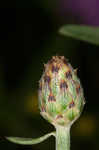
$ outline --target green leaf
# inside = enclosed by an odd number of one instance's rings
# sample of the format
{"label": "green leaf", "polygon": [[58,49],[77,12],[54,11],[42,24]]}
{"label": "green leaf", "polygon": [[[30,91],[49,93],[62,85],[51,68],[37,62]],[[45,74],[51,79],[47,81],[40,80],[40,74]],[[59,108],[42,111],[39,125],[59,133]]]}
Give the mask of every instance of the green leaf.
{"label": "green leaf", "polygon": [[76,39],[79,40],[85,41],[96,45],[99,45],[99,27],[86,26],[80,25],[67,25],[63,26],[61,29],[60,27],[59,33],[63,35],[71,37]]}
{"label": "green leaf", "polygon": [[41,137],[33,139],[32,138],[28,138],[14,137],[6,137],[7,140],[14,143],[24,145],[30,145],[37,144],[41,142],[42,142],[48,138],[53,135],[54,136],[55,136],[55,132],[50,132],[52,133],[49,133]]}

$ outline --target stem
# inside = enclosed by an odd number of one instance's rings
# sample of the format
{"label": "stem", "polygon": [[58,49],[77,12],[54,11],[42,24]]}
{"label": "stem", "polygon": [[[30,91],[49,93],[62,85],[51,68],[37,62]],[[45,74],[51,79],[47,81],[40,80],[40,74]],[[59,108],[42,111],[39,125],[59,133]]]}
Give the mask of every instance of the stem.
{"label": "stem", "polygon": [[68,126],[69,127],[65,126],[67,127],[60,126],[57,126],[56,129],[56,150],[70,150],[70,127]]}

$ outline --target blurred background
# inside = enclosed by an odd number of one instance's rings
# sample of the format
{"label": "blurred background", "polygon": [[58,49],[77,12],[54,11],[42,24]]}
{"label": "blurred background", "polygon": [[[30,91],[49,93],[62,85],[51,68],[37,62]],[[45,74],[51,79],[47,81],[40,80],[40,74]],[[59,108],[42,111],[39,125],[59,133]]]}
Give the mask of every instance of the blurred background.
{"label": "blurred background", "polygon": [[49,132],[54,130],[53,126],[48,123],[40,116],[38,106],[38,99],[37,95],[38,83],[43,71],[43,64],[47,62],[53,55],[63,55],[67,58],[74,68],[78,68],[78,75],[81,80],[84,90],[86,102],[86,105],[82,114],[80,118],[73,126],[71,132],[71,150],[84,150],[82,149],[99,150],[99,129],[98,131],[99,123],[99,92],[98,94],[99,86],[98,88],[99,80],[99,47],[97,46],[59,35],[58,31],[62,25],[67,24],[80,24],[98,26],[99,24],[99,0],[75,0],[77,1],[69,0],[28,0],[30,1],[21,0],[12,1],[1,1],[0,4],[0,150],[41,150],[45,149],[50,150],[55,150],[55,141],[53,137],[50,138],[40,144],[31,146],[23,146],[14,144],[7,141],[2,137],[7,136],[34,137],[41,136]]}

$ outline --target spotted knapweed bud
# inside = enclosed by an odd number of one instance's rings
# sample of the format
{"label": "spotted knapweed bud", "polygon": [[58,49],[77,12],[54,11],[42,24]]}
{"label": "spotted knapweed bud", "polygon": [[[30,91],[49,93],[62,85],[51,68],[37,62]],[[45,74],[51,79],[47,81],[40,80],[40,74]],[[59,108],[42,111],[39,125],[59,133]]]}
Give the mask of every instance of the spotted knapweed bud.
{"label": "spotted knapweed bud", "polygon": [[55,126],[59,125],[66,126],[72,124],[80,115],[82,111],[83,107],[85,103],[84,98],[82,86],[81,87],[80,81],[77,76],[76,72],[64,57],[65,56],[55,56],[45,65],[45,69],[43,74],[39,82],[39,106],[41,115],[52,124]]}

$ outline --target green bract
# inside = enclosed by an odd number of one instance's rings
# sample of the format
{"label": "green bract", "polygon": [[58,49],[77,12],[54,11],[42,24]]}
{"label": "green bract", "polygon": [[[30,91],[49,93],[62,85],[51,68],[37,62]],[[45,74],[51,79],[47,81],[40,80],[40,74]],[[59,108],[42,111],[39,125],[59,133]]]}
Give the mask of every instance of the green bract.
{"label": "green bract", "polygon": [[52,124],[55,126],[59,125],[64,126],[66,126],[72,124],[80,115],[82,111],[84,104],[85,104],[84,99],[83,90],[79,80],[76,73],[76,70],[73,69],[66,59],[62,56],[54,56],[45,66],[45,70],[39,82],[39,105],[40,111],[42,116]]}

